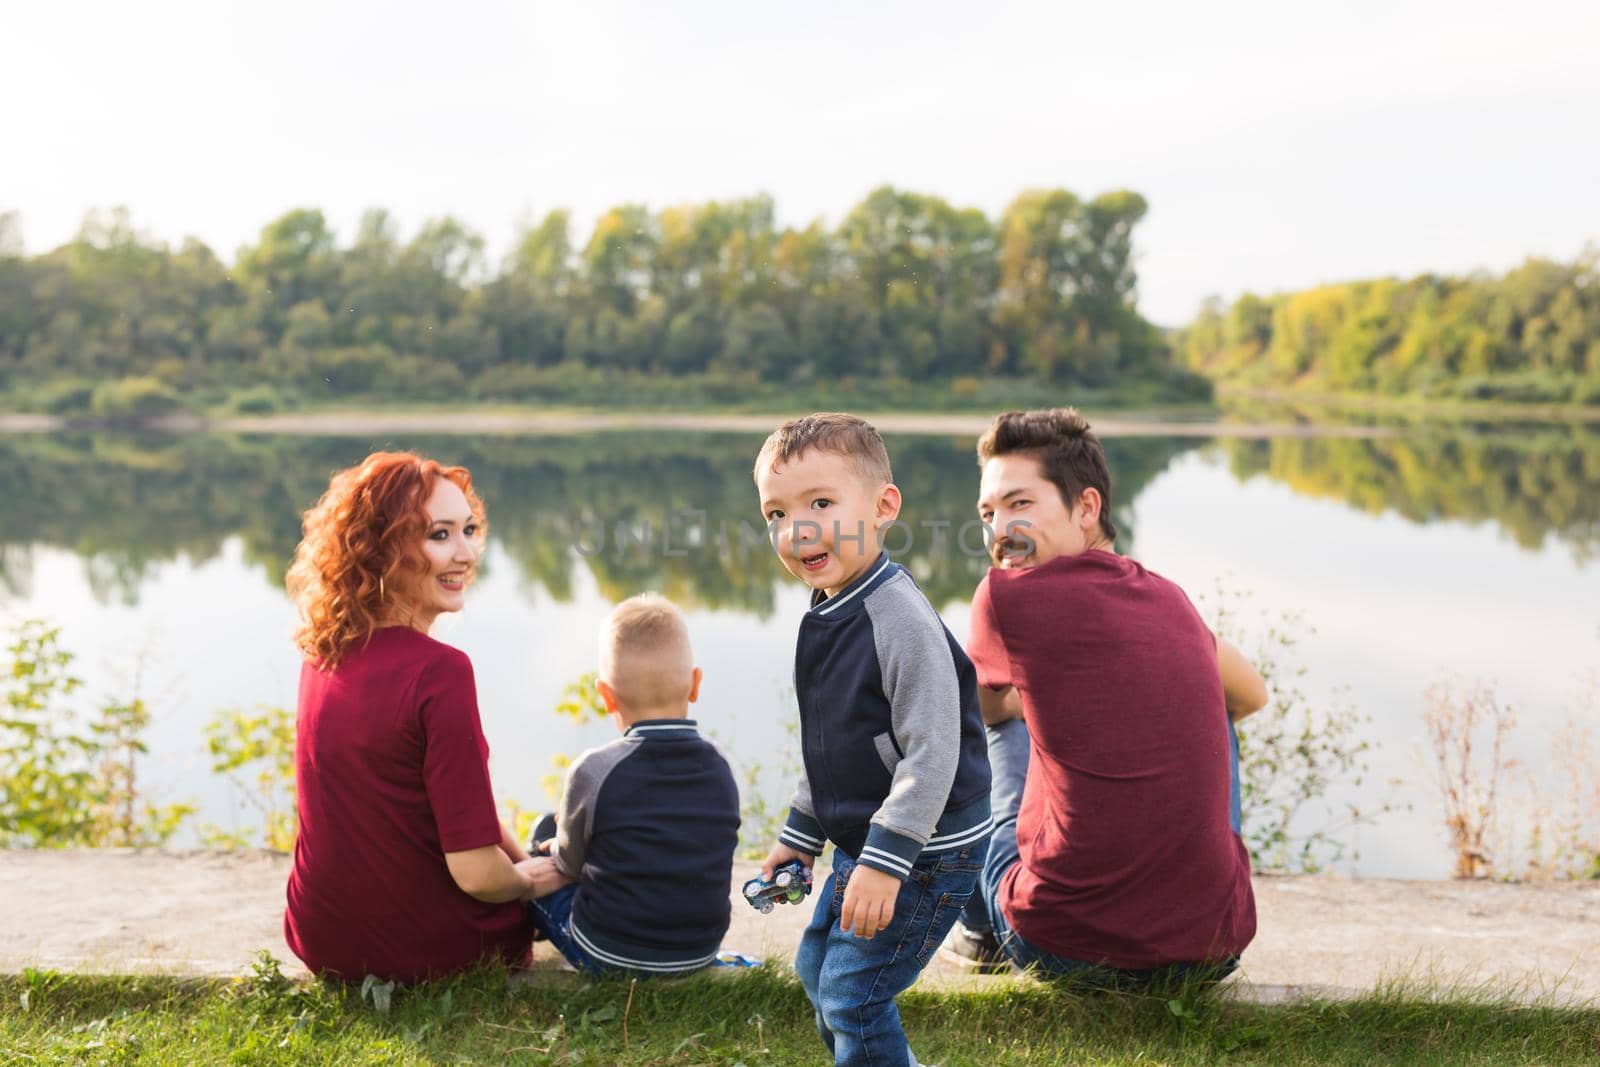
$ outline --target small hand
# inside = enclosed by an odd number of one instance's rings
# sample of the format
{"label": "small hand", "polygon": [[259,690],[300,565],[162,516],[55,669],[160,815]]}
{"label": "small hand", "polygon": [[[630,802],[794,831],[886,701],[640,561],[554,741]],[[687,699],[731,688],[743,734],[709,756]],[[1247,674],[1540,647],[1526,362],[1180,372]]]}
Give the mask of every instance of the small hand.
{"label": "small hand", "polygon": [[815,857],[807,853],[796,850],[782,843],[777,843],[763,862],[761,874],[763,880],[768,883],[772,881],[775,869],[787,863],[798,860],[809,870],[814,865]]}
{"label": "small hand", "polygon": [[515,864],[517,871],[522,874],[528,883],[528,890],[522,899],[534,899],[546,896],[571,883],[573,880],[564,875],[551,859],[544,856],[536,856]]}
{"label": "small hand", "polygon": [[853,926],[855,935],[864,939],[870,939],[889,924],[893,917],[896,900],[902,881],[894,876],[870,867],[857,865],[850,873],[841,912],[840,931],[851,931]]}

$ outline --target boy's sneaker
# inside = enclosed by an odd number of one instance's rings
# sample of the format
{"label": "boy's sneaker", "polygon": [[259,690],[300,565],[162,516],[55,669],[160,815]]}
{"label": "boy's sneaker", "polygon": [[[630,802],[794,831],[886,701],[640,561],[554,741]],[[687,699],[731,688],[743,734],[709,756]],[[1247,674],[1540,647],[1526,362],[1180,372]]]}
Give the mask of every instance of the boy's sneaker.
{"label": "boy's sneaker", "polygon": [[941,946],[941,952],[969,966],[978,974],[995,974],[1006,973],[1011,970],[1011,962],[992,931],[973,931],[958,920]]}

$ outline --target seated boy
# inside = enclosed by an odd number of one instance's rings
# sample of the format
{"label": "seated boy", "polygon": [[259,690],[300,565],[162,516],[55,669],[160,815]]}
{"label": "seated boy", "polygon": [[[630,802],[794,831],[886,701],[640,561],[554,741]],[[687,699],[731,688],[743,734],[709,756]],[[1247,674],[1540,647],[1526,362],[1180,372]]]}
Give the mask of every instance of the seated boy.
{"label": "seated boy", "polygon": [[568,771],[548,858],[570,883],[530,903],[536,927],[573,966],[594,973],[619,972],[640,976],[682,974],[713,964],[729,924],[731,871],[740,818],[737,786],[727,762],[687,716],[688,704],[696,700],[703,672],[694,665],[686,627],[677,609],[665,599],[649,593],[620,603],[603,624],[599,645],[598,691],[624,736],[580,755]]}
{"label": "seated boy", "polygon": [[838,1064],[914,1065],[893,999],[914,982],[974,891],[990,834],[990,776],[973,666],[907,572],[880,550],[880,530],[899,513],[900,499],[882,438],[870,424],[851,415],[819,414],[785,423],[766,440],[753,471],[775,548],[788,569],[812,588],[810,609],[799,625],[794,681],[801,722],[803,773],[778,842],[763,865],[764,876],[793,859],[810,866],[828,840],[836,846],[831,877],[816,895],[816,910],[797,951],[795,967],[815,1010],[819,1031]]}

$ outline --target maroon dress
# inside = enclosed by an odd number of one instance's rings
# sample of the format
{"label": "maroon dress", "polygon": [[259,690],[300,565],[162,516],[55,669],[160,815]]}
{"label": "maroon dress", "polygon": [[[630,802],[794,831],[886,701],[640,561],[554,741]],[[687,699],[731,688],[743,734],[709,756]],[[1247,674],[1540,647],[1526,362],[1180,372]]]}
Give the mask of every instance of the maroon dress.
{"label": "maroon dress", "polygon": [[443,855],[501,843],[501,829],[487,768],[488,749],[479,720],[472,667],[466,654],[407,627],[377,629],[366,642],[358,642],[333,671],[324,673],[308,663],[302,667],[297,718],[296,763],[299,828],[287,893],[285,936],[289,946],[311,970],[357,981],[367,974],[409,982],[459,971],[488,956],[516,963],[527,956],[532,931],[523,903],[481,903],[455,886]]}

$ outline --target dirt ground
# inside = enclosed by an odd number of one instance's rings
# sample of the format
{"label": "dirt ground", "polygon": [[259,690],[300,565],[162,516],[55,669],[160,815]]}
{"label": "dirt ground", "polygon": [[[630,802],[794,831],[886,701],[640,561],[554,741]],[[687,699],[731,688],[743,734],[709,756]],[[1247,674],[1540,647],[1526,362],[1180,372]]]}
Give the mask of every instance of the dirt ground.
{"label": "dirt ground", "polygon": [[[1600,1002],[1600,883],[1543,886],[1361,879],[1321,876],[1257,876],[1259,931],[1231,985],[1248,999],[1276,1000],[1308,993],[1346,997],[1392,979],[1492,987],[1528,999],[1539,997]],[[104,849],[73,851],[0,851],[0,972],[13,973],[29,966],[79,972],[231,975],[240,973],[259,948],[269,949],[291,973],[302,970],[282,939],[281,921],[289,858],[275,853]],[[789,958],[810,908],[784,906],[763,917],[736,899],[726,948],[764,957]],[[941,955],[922,980],[945,985],[983,982]],[[540,944],[535,962],[541,970],[557,966],[548,947]],[[740,864],[732,891],[755,871],[755,864]]]}

